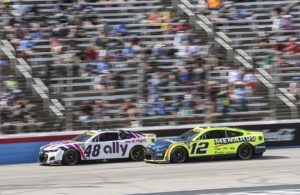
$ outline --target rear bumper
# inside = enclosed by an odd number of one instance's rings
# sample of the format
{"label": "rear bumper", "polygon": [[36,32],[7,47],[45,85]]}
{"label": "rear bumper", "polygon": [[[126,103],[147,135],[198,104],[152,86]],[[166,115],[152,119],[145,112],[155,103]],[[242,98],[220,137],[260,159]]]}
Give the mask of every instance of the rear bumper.
{"label": "rear bumper", "polygon": [[256,145],[254,149],[255,149],[255,152],[254,150],[255,154],[260,154],[265,152],[266,150],[266,144],[264,141],[264,143],[257,145]]}

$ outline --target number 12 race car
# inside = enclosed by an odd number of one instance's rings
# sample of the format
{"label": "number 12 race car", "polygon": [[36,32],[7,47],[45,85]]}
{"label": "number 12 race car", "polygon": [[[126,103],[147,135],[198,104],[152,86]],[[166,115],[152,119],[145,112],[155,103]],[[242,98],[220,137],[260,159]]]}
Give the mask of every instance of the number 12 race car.
{"label": "number 12 race car", "polygon": [[98,130],[94,130],[92,131],[88,131],[82,134],[75,137],[74,139],[66,141],[61,141],[50,143],[40,148],[39,161],[43,164],[55,164],[74,165],[81,161],[91,160],[112,159],[116,159],[129,158],[134,161],[140,161],[144,159],[145,151],[145,147],[150,144],[156,141],[156,136],[153,134],[143,134],[129,131],[115,130],[106,131]]}
{"label": "number 12 race car", "polygon": [[179,163],[183,162],[189,158],[198,157],[202,157],[222,155],[233,155],[241,159],[249,159],[254,156],[262,156],[266,149],[264,138],[264,134],[262,132],[254,131],[248,131],[234,128],[218,127],[212,128],[195,128],[174,139],[160,140],[148,146],[146,152],[145,161],[148,162],[169,163],[167,162]]}

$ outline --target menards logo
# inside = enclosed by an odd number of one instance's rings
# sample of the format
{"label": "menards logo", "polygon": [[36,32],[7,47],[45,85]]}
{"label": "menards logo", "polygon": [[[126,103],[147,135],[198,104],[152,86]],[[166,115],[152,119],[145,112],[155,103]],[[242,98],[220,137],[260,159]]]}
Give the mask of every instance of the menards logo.
{"label": "menards logo", "polygon": [[244,142],[255,141],[255,136],[249,136],[245,137],[239,137],[227,138],[215,139],[215,144],[227,144],[231,143]]}

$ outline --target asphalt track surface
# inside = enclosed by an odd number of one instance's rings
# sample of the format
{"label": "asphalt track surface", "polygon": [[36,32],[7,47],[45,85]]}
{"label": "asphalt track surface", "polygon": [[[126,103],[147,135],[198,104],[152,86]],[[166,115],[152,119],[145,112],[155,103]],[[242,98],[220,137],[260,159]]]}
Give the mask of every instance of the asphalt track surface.
{"label": "asphalt track surface", "polygon": [[287,149],[278,149],[268,150],[261,159],[254,159],[246,161],[238,160],[197,161],[180,164],[149,164],[142,162],[115,162],[93,163],[83,164],[75,166],[41,166],[37,163],[33,164],[27,164],[0,166],[0,195],[12,194],[21,195],[51,195],[55,194],[68,195],[88,195],[105,194],[103,195],[124,194],[150,194],[154,195],[185,194],[187,195],[206,194],[214,195],[219,194],[227,194],[238,195],[253,194],[257,195],[268,194],[275,194],[279,195],[290,194],[300,194],[300,148],[291,148]]}

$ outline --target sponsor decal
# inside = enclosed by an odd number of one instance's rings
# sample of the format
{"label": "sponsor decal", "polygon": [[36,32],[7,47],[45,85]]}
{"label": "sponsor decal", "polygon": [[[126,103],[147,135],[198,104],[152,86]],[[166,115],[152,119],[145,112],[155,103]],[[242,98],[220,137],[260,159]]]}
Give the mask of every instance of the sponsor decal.
{"label": "sponsor decal", "polygon": [[87,157],[93,156],[94,157],[98,157],[102,152],[106,154],[121,154],[121,156],[123,156],[125,155],[128,148],[128,144],[121,144],[118,142],[112,142],[112,144],[111,145],[107,145],[101,146],[100,144],[90,145],[85,149],[84,153],[86,156]]}
{"label": "sponsor decal", "polygon": [[92,136],[96,134],[95,133],[90,131],[86,132],[84,134]]}
{"label": "sponsor decal", "polygon": [[239,137],[225,138],[215,139],[215,144],[227,144],[240,142],[244,142],[255,141],[255,136],[249,136],[245,137]]}
{"label": "sponsor decal", "polygon": [[130,140],[125,141],[126,144],[135,143],[141,143],[146,142],[148,141],[144,138],[140,139],[136,139]]}
{"label": "sponsor decal", "polygon": [[267,147],[265,146],[254,146],[258,149],[265,149]]}
{"label": "sponsor decal", "polygon": [[270,142],[273,141],[290,141],[294,140],[295,134],[296,129],[292,128],[284,128],[282,129],[277,130],[279,131],[272,132],[268,129],[263,130],[265,136],[265,140]]}

